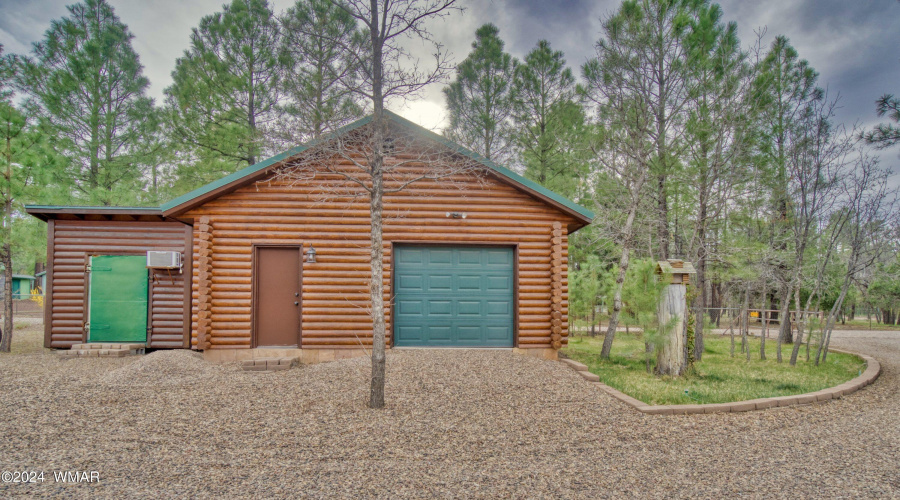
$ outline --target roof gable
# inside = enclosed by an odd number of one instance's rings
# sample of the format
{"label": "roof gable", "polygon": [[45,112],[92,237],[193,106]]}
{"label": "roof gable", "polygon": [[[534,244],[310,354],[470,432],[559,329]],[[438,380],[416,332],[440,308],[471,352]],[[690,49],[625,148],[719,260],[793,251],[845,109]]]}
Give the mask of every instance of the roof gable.
{"label": "roof gable", "polygon": [[[371,122],[374,115],[369,115],[309,143],[291,149],[231,174],[161,205],[161,210],[166,217],[174,217],[211,200],[263,178],[282,162],[332,138],[348,133]],[[584,225],[589,224],[594,216],[593,212],[552,191],[453,142],[389,111],[385,111],[385,117],[393,122],[410,130],[427,139],[438,142],[446,147],[483,165],[500,180],[572,216]]]}

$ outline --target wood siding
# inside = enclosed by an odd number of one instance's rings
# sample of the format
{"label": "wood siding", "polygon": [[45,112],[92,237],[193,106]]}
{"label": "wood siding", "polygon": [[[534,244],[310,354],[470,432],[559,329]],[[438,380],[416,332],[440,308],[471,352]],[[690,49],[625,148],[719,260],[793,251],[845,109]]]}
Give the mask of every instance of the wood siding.
{"label": "wood siding", "polygon": [[[371,320],[367,313],[369,290],[369,216],[368,195],[357,190],[354,196],[322,196],[322,192],[345,192],[347,186],[339,175],[318,172],[314,179],[291,183],[270,179],[261,180],[208,202],[182,215],[197,222],[202,216],[209,216],[211,249],[209,342],[212,348],[252,348],[252,245],[300,243],[304,252],[313,244],[317,252],[316,263],[303,263],[301,344],[303,348],[350,348],[371,344]],[[470,176],[439,181],[420,180],[401,192],[384,196],[385,300],[391,297],[392,245],[407,243],[462,244],[500,244],[517,247],[517,346],[521,348],[546,348],[551,346],[551,242],[554,222],[560,222],[564,228],[577,222],[569,215],[493,177],[474,178]],[[192,345],[197,346],[199,257],[198,250],[199,233],[194,231],[193,307]],[[563,337],[567,336],[567,275],[564,270],[561,280]],[[567,256],[567,236],[562,237],[563,270]],[[466,212],[466,219],[447,217],[448,212]],[[386,182],[389,190],[403,178]],[[390,308],[388,312],[388,336],[391,332]]]}
{"label": "wood siding", "polygon": [[[87,296],[86,267],[89,255],[144,255],[148,250],[175,251],[185,253],[185,273],[191,269],[191,252],[186,248],[190,243],[190,226],[175,222],[158,222],[82,221],[54,220],[48,226],[48,285],[45,318],[45,347],[66,348],[85,341],[86,302]],[[183,273],[154,269],[149,289],[149,325],[148,348],[175,348],[187,346],[190,333],[188,323],[187,296],[188,284]]]}

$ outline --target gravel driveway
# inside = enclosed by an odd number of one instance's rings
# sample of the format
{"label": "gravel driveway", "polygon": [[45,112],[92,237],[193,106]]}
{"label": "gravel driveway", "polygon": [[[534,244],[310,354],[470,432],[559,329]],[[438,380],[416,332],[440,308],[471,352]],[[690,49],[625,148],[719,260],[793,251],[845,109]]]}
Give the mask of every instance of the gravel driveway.
{"label": "gravel driveway", "polygon": [[[127,359],[61,359],[49,354],[0,356],[0,470],[46,470],[48,477],[43,484],[0,484],[0,498],[18,495],[101,497],[499,497],[597,498],[602,497],[900,497],[900,333],[885,332],[842,333],[834,345],[875,355],[883,363],[884,375],[872,386],[843,399],[815,405],[737,414],[658,416],[639,414],[599,391],[563,365],[498,351],[414,350],[390,352],[388,359],[388,408],[378,412],[365,408],[369,367],[366,359],[345,360],[273,373],[241,372],[236,365],[212,365],[187,352],[168,351]],[[54,484],[50,470],[97,470],[100,483],[75,485]]]}

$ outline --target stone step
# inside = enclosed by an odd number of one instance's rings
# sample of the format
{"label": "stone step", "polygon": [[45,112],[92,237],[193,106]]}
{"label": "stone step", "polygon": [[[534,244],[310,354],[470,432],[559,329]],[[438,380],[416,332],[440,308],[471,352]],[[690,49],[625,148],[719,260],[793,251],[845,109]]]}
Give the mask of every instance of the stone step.
{"label": "stone step", "polygon": [[242,369],[245,371],[276,371],[287,370],[298,365],[299,363],[299,358],[295,357],[283,357],[281,358],[261,358],[242,361]]}
{"label": "stone step", "polygon": [[145,352],[145,344],[131,343],[84,343],[80,344],[74,344],[71,349],[57,351],[61,356],[72,357],[121,357],[135,355],[143,355]]}
{"label": "stone step", "polygon": [[98,342],[96,343],[86,343],[74,344],[70,349],[77,350],[100,349],[106,350],[113,349],[123,349],[128,350],[143,349],[147,346],[143,343],[119,343],[115,342],[111,343],[102,343]]}

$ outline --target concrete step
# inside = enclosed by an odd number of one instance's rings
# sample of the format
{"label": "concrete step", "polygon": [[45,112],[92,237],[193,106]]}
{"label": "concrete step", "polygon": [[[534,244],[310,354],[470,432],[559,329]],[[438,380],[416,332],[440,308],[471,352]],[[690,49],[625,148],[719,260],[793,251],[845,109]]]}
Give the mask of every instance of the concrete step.
{"label": "concrete step", "polygon": [[61,350],[57,351],[61,356],[72,357],[121,357],[133,355],[141,355],[145,353],[145,344],[133,343],[83,343],[81,344],[75,344],[68,350]]}
{"label": "concrete step", "polygon": [[299,358],[295,357],[283,357],[281,358],[262,358],[242,361],[242,369],[245,371],[268,371],[266,372],[287,370],[298,365],[299,363]]}

